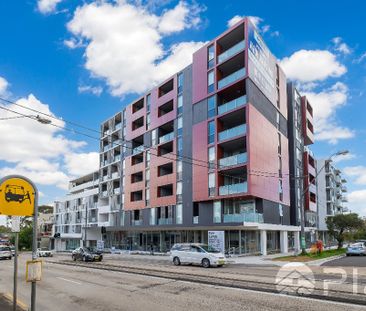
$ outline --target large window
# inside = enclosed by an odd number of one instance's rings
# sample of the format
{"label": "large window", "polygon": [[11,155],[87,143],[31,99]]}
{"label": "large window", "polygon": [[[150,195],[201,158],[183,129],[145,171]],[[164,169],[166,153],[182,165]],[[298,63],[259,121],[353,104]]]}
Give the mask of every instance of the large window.
{"label": "large window", "polygon": [[208,93],[212,93],[214,90],[214,85],[215,77],[214,72],[213,70],[208,73]]}
{"label": "large window", "polygon": [[148,94],[146,97],[146,104],[147,112],[151,111],[150,110],[151,100],[151,94]]}
{"label": "large window", "polygon": [[221,223],[221,201],[216,201],[214,202],[213,211],[213,222],[216,223]]}
{"label": "large window", "polygon": [[208,124],[208,144],[210,144],[214,143],[215,139],[215,121],[210,121]]}
{"label": "large window", "polygon": [[181,136],[177,138],[177,152],[178,156],[182,156],[183,152],[183,140]]}
{"label": "large window", "polygon": [[177,179],[180,180],[182,179],[182,168],[183,164],[182,161],[178,160],[176,163],[177,175]]}
{"label": "large window", "polygon": [[215,152],[215,147],[210,147],[208,150],[209,166],[210,169],[214,169],[215,167],[215,161],[216,157]]}
{"label": "large window", "polygon": [[209,69],[213,67],[214,65],[214,60],[215,54],[214,45],[212,45],[208,47],[208,67]]}
{"label": "large window", "polygon": [[182,135],[183,129],[183,118],[181,115],[179,118],[178,116],[177,123],[177,134],[178,136]]}
{"label": "large window", "polygon": [[208,182],[209,192],[209,196],[214,196],[215,194],[216,178],[216,174],[214,173],[209,173],[208,176]]}
{"label": "large window", "polygon": [[182,93],[183,89],[183,81],[184,81],[183,77],[183,73],[179,73],[177,78],[178,82],[178,94]]}
{"label": "large window", "polygon": [[150,211],[150,225],[155,225],[156,223],[156,208],[151,208]]}
{"label": "large window", "polygon": [[177,113],[178,115],[182,114],[183,110],[183,95],[179,95],[177,99]]}
{"label": "large window", "polygon": [[183,222],[183,215],[182,206],[183,208],[182,204],[177,204],[176,207],[176,224],[182,224]]}
{"label": "large window", "polygon": [[208,118],[211,118],[215,116],[216,114],[216,96],[212,96],[208,98]]}

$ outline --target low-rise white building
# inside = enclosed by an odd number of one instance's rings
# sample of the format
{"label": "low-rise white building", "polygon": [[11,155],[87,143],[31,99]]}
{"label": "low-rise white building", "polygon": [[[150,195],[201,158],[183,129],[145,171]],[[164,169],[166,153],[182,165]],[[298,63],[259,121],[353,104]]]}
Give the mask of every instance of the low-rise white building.
{"label": "low-rise white building", "polygon": [[94,247],[97,245],[97,241],[102,239],[101,229],[98,225],[98,197],[99,175],[97,171],[70,181],[69,192],[64,199],[55,202],[53,234],[55,239],[55,250],[58,251],[72,250],[86,243],[86,246]]}

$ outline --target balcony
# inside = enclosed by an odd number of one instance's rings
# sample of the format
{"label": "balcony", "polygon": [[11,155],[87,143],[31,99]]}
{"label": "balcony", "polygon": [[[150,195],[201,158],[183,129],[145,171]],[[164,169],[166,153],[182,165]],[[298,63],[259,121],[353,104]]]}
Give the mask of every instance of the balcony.
{"label": "balcony", "polygon": [[122,123],[120,122],[121,123],[116,123],[115,126],[115,131],[120,130],[122,127]]}
{"label": "balcony", "polygon": [[221,169],[226,167],[233,166],[245,163],[247,162],[247,153],[241,153],[239,154],[223,158],[219,160],[219,168]]}
{"label": "balcony", "polygon": [[117,171],[118,172],[113,172],[111,176],[112,176],[112,180],[113,179],[119,178],[119,172]]}
{"label": "balcony", "polygon": [[228,214],[224,215],[224,223],[238,223],[245,222],[262,223],[264,222],[263,218],[263,214],[252,212],[254,213],[231,214]]}
{"label": "balcony", "polygon": [[145,147],[142,145],[139,146],[134,148],[133,147],[132,153],[133,155],[138,154],[144,151]]}
{"label": "balcony", "polygon": [[141,226],[143,223],[142,219],[138,220],[132,220],[132,226]]}
{"label": "balcony", "polygon": [[193,224],[198,224],[199,222],[199,216],[194,216],[193,219]]}
{"label": "balcony", "polygon": [[219,195],[230,195],[239,193],[243,193],[247,192],[247,182],[243,182],[245,183],[241,183],[225,185],[219,187]]}
{"label": "balcony", "polygon": [[171,218],[161,218],[159,219],[158,220],[158,225],[168,225],[173,224],[173,219]]}
{"label": "balcony", "polygon": [[246,134],[246,124],[241,124],[243,125],[236,126],[218,133],[218,140],[221,141],[225,140],[238,136]]}
{"label": "balcony", "polygon": [[110,149],[112,147],[109,145],[107,145],[103,147],[103,152],[104,152]]}
{"label": "balcony", "polygon": [[221,63],[228,59],[239,52],[245,48],[245,42],[244,40],[236,44],[218,56],[218,63]]}
{"label": "balcony", "polygon": [[220,89],[242,78],[246,75],[246,70],[245,68],[241,68],[233,73],[218,81],[218,88]]}
{"label": "balcony", "polygon": [[103,197],[107,197],[108,195],[108,191],[102,191],[102,195]]}
{"label": "balcony", "polygon": [[121,189],[119,188],[115,188],[114,190],[114,194],[119,195],[121,193]]}
{"label": "balcony", "polygon": [[238,98],[226,103],[222,105],[218,106],[218,113],[219,115],[235,109],[239,107],[243,106],[247,103],[247,99],[246,95],[245,95]]}
{"label": "balcony", "polygon": [[170,132],[170,133],[164,135],[159,138],[159,144],[165,143],[174,139],[174,136],[175,138],[174,132]]}

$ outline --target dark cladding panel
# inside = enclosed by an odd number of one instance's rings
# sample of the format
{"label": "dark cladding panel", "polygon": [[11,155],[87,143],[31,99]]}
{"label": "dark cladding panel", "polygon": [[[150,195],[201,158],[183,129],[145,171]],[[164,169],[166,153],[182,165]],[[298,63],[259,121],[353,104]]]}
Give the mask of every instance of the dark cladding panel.
{"label": "dark cladding panel", "polygon": [[205,120],[207,120],[207,99],[204,100],[194,105],[193,106],[193,125],[201,122]]}

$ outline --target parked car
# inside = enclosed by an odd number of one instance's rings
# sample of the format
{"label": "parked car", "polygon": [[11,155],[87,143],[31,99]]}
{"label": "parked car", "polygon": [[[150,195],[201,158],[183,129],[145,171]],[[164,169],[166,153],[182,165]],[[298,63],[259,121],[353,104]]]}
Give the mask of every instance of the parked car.
{"label": "parked car", "polygon": [[0,246],[0,259],[10,259],[10,260],[12,259],[12,255],[11,248],[8,246]]}
{"label": "parked car", "polygon": [[83,247],[82,247],[75,249],[72,253],[72,258],[75,262],[77,260],[86,261],[102,261],[103,258],[102,253],[91,248]]}
{"label": "parked car", "polygon": [[211,266],[217,266],[219,267],[225,265],[227,262],[224,254],[218,250],[209,246],[205,244],[191,243],[186,243],[182,244],[174,244],[170,252],[170,257],[175,265],[177,266],[184,263],[187,264],[196,264],[208,268]]}
{"label": "parked car", "polygon": [[15,247],[14,246],[10,246],[11,251],[13,258],[15,255]]}
{"label": "parked car", "polygon": [[366,246],[364,242],[357,242],[347,247],[346,255],[348,256],[355,255],[359,255],[361,256],[366,255]]}
{"label": "parked car", "polygon": [[38,248],[37,251],[37,257],[53,257],[53,255],[52,251],[48,250],[48,248]]}

